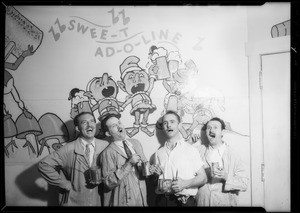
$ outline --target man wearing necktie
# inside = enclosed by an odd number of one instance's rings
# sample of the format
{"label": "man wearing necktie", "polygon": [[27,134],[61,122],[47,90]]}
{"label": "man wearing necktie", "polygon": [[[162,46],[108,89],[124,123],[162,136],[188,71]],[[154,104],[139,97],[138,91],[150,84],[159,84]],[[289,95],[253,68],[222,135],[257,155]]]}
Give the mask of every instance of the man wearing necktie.
{"label": "man wearing necktie", "polygon": [[69,142],[58,150],[53,152],[41,160],[38,165],[39,171],[48,183],[60,187],[60,205],[67,206],[101,206],[103,188],[103,184],[98,185],[89,182],[89,178],[87,178],[90,167],[95,166],[100,166],[99,155],[107,146],[108,141],[97,139],[94,137],[96,133],[96,121],[94,115],[89,112],[83,112],[74,117],[74,125],[79,134],[78,138],[73,141]]}
{"label": "man wearing necktie", "polygon": [[104,196],[104,206],[147,206],[147,199],[145,178],[140,174],[139,169],[141,163],[147,161],[147,160],[143,152],[143,149],[139,141],[135,139],[126,139],[126,132],[124,127],[119,118],[113,115],[109,115],[102,120],[101,125],[102,130],[106,136],[111,138],[113,142],[101,153],[100,158],[102,173],[104,180],[104,184],[107,189]]}
{"label": "man wearing necktie", "polygon": [[126,143],[126,140],[121,141],[123,142],[123,146],[126,154],[129,159],[132,157],[132,153]]}

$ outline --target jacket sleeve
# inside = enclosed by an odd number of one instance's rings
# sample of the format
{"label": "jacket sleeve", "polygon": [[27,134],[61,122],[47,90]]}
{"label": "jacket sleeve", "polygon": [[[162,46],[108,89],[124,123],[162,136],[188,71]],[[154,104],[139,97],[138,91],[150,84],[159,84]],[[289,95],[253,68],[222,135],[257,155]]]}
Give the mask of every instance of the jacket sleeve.
{"label": "jacket sleeve", "polygon": [[126,163],[122,166],[118,166],[117,157],[115,153],[108,149],[106,149],[101,153],[100,157],[101,167],[103,179],[105,186],[109,188],[110,190],[114,188],[120,184],[123,178],[127,176],[132,170],[132,167],[130,163]]}
{"label": "jacket sleeve", "polygon": [[57,186],[63,189],[65,189],[69,191],[71,189],[71,185],[70,181],[66,179],[65,175],[63,173],[62,169],[65,165],[63,164],[65,164],[64,160],[68,159],[68,157],[65,151],[65,149],[61,148],[60,150],[56,151],[53,152],[41,160],[38,165],[38,170],[43,178],[50,184],[53,185]]}
{"label": "jacket sleeve", "polygon": [[228,164],[233,165],[229,167],[234,171],[229,171],[228,177],[225,183],[225,191],[230,191],[234,190],[245,191],[247,190],[248,181],[248,177],[246,167],[244,163],[241,159],[237,154],[232,154],[232,155],[229,159],[230,163]]}

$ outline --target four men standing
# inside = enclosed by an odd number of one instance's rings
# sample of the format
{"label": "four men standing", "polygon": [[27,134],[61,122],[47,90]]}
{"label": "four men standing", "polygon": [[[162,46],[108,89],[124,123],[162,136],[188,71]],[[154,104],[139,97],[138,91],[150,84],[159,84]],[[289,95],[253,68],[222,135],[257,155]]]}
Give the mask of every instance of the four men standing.
{"label": "four men standing", "polygon": [[[147,162],[140,142],[134,138],[127,139],[125,129],[119,118],[110,114],[101,121],[102,132],[111,139],[112,143],[94,138],[97,129],[95,119],[92,113],[84,112],[74,117],[74,123],[80,134],[78,139],[65,145],[59,150],[52,153],[39,162],[39,171],[49,184],[59,186],[64,193],[60,205],[103,206],[147,206],[147,195],[145,177],[141,171],[143,163]],[[179,115],[172,111],[167,111],[163,118],[163,130],[167,138],[165,144],[155,152],[155,163],[149,167],[150,172],[157,180],[156,197],[155,206],[237,206],[238,191],[246,190],[248,180],[244,164],[233,150],[222,141],[223,132],[225,125],[221,119],[215,117],[206,123],[206,135],[210,144],[202,145],[199,150],[184,140],[179,130],[182,124]],[[87,177],[90,166],[98,166],[102,174],[103,189],[98,190],[99,184],[91,184]],[[85,153],[90,153],[88,158]]]}

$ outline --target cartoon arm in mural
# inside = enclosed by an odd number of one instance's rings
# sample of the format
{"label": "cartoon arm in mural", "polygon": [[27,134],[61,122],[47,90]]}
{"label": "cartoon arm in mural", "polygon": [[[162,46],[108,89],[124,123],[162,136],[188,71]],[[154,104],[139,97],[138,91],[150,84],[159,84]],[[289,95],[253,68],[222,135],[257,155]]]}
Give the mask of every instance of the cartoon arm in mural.
{"label": "cartoon arm in mural", "polygon": [[173,83],[167,80],[165,78],[162,83],[165,88],[166,89],[168,93],[172,93],[173,91],[173,87],[170,85]]}
{"label": "cartoon arm in mural", "polygon": [[173,76],[178,70],[179,66],[182,62],[181,56],[179,52],[177,51],[172,51],[168,53],[168,58],[167,56],[168,62],[168,68],[171,74],[170,73],[170,77],[163,80],[163,85],[168,92],[169,93],[173,93],[177,95],[180,95],[180,92],[176,90],[176,89],[174,86],[174,81]]}
{"label": "cartoon arm in mural", "polygon": [[[138,62],[141,60],[135,56],[128,56],[123,62],[120,66],[121,78],[122,81],[117,82],[119,86],[122,90],[128,94],[125,101],[122,106],[123,110],[130,102],[132,107],[130,112],[135,118],[133,125],[133,130],[130,132],[127,131],[127,136],[132,137],[139,132],[139,127],[141,127],[141,130],[146,133],[150,137],[154,135],[154,130],[152,133],[148,128],[148,118],[149,114],[156,110],[156,106],[153,104],[151,99],[149,95],[153,87],[153,83],[154,81],[145,70],[138,66]],[[140,119],[143,114],[142,123]]]}
{"label": "cartoon arm in mural", "polygon": [[[28,114],[23,101],[21,100],[18,92],[14,84],[14,80],[11,74],[6,70],[5,69],[4,76],[4,95],[7,94],[11,93],[14,99],[18,105],[21,110],[23,110],[26,115],[26,116],[30,117],[30,114]],[[24,51],[23,52],[19,58],[13,63],[12,63],[5,61],[5,68],[7,68],[13,70],[17,70],[20,65],[23,61],[25,57],[33,55],[34,53],[32,45],[28,45],[28,49]],[[9,56],[12,52],[15,47],[15,43],[13,42],[9,42],[5,49],[5,60],[7,60]]]}
{"label": "cartoon arm in mural", "polygon": [[[5,49],[5,68],[11,69],[12,70],[16,70],[26,57],[29,56],[33,55],[35,51],[33,51],[33,47],[32,45],[28,45],[28,49],[24,51],[23,52],[17,60],[13,63],[8,62],[6,61],[12,51],[15,47],[15,43],[14,42],[10,42]],[[8,47],[8,51],[7,49]],[[9,52],[6,52],[7,51]]]}
{"label": "cartoon arm in mural", "polygon": [[[12,6],[6,6],[6,14],[5,18],[7,26],[5,30],[5,58],[4,89],[4,95],[11,93],[14,99],[18,105],[29,119],[30,113],[26,109],[23,102],[20,98],[18,93],[14,85],[14,81],[12,76],[6,69],[14,70],[18,69],[18,68],[23,61],[25,57],[33,55],[40,45],[42,41],[43,36],[43,32]],[[6,60],[12,55],[18,59],[12,63]]]}

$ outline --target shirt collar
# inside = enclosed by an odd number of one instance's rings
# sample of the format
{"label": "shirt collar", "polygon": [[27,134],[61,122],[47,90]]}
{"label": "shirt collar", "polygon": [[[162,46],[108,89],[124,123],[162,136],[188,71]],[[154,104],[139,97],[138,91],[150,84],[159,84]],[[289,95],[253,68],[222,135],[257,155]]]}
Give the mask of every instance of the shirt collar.
{"label": "shirt collar", "polygon": [[221,157],[222,155],[223,157],[223,154],[225,150],[226,146],[224,142],[222,142],[222,144],[216,148],[213,148],[213,147],[209,145],[209,150],[213,152],[217,151]]}
{"label": "shirt collar", "polygon": [[115,144],[119,146],[123,147],[123,141],[127,141],[126,142],[127,145],[132,147],[133,145],[126,139],[122,140],[114,141]]}
{"label": "shirt collar", "polygon": [[92,139],[94,140],[90,143],[89,143],[85,140],[82,138],[80,138],[81,145],[85,148],[87,144],[91,144],[93,147],[94,149],[95,147],[95,139]]}
{"label": "shirt collar", "polygon": [[164,146],[166,146],[164,147],[170,150],[172,150],[176,148],[176,147],[181,146],[184,141],[183,142],[183,138],[180,139],[180,140],[176,142],[173,148],[173,149],[171,149],[171,147],[169,141],[166,141]]}

